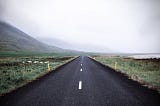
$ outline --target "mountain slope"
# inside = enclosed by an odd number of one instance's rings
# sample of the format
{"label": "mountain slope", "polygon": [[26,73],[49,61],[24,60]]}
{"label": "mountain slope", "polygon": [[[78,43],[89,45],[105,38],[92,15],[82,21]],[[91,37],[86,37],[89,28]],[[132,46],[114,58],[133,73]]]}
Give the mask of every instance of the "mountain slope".
{"label": "mountain slope", "polygon": [[51,46],[49,46],[33,38],[16,28],[10,25],[3,22],[0,22],[0,52],[11,51],[15,51],[19,52],[23,51],[28,52],[63,52],[66,50],[57,47]]}

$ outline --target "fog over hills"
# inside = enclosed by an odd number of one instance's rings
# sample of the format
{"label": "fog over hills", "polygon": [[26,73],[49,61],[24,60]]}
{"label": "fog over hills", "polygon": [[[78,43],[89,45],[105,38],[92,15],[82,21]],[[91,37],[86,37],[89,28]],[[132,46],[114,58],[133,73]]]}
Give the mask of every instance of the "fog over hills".
{"label": "fog over hills", "polygon": [[80,0],[78,1],[72,0],[25,0],[0,0],[0,20],[6,22],[40,41],[46,44],[56,46],[56,47],[68,49],[80,51],[92,52],[117,53],[117,52],[126,53],[160,53],[159,43],[160,35],[160,0]]}
{"label": "fog over hills", "polygon": [[12,51],[17,51],[34,52],[64,52],[65,50],[54,46],[50,46],[39,41],[23,32],[16,28],[6,23],[2,22],[0,22],[0,50],[1,52]]}

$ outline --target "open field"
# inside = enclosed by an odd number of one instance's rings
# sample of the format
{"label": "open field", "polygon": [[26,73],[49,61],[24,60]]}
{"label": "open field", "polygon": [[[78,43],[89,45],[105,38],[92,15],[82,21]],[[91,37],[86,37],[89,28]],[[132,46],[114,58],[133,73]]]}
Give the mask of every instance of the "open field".
{"label": "open field", "polygon": [[159,89],[160,92],[160,59],[137,59],[121,57],[117,56],[118,57],[114,56],[94,56],[93,58],[98,61],[104,64],[113,68],[115,68],[115,62],[117,62],[117,71],[119,71],[126,74],[132,79],[136,80],[144,84],[147,84],[144,86],[153,87]]}
{"label": "open field", "polygon": [[18,55],[16,56],[12,56],[12,55],[9,57],[0,57],[0,94],[3,94],[11,91],[19,87],[24,85],[29,82],[36,79],[37,78],[49,72],[48,68],[48,64],[50,65],[50,69],[52,70],[61,65],[73,59],[75,57],[71,56],[52,56],[54,55],[50,56],[49,55],[45,56],[46,55],[42,56],[22,56],[18,57]]}

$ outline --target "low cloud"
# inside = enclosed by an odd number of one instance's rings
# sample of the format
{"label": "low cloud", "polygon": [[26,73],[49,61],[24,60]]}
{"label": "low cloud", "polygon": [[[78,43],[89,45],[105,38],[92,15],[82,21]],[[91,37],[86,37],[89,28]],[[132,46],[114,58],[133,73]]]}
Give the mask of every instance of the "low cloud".
{"label": "low cloud", "polygon": [[122,52],[133,52],[140,53],[138,52],[151,53],[159,53],[160,51],[159,47],[160,31],[159,32],[160,24],[160,0],[112,0],[82,0],[78,1],[72,0],[29,0],[25,1],[19,0],[6,0],[0,2],[0,19],[9,23],[15,26],[26,33],[48,44],[59,46],[59,47],[86,51],[105,52],[113,51]]}

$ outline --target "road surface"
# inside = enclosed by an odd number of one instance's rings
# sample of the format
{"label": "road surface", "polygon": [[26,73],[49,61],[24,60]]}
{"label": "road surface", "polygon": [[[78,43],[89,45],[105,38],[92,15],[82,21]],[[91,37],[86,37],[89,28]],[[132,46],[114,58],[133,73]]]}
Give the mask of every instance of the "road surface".
{"label": "road surface", "polygon": [[26,86],[19,89],[11,93],[4,96],[0,97],[0,106],[160,106],[160,95],[156,92],[142,86],[136,82],[128,79],[122,75],[108,68],[104,67],[96,62],[87,57],[80,56],[76,59],[68,64],[62,67],[38,80],[31,83]]}

